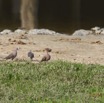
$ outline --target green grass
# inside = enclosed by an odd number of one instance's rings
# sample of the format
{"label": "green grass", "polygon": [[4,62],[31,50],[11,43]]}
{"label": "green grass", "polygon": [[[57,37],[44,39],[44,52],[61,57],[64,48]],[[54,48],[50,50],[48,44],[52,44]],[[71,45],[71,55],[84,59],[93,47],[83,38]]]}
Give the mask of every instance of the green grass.
{"label": "green grass", "polygon": [[63,61],[52,61],[54,62],[45,63],[35,64],[28,62],[4,62],[0,63],[0,103],[104,103],[104,66],[89,64],[91,65],[79,64],[71,63]]}

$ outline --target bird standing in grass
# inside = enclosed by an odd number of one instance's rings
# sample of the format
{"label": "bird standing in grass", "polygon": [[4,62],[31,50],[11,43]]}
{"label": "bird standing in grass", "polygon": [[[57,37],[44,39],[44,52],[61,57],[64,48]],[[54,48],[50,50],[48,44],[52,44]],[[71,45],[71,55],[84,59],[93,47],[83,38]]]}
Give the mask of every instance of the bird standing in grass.
{"label": "bird standing in grass", "polygon": [[45,48],[45,51],[46,53],[42,58],[40,62],[47,61],[49,61],[51,58],[50,54],[48,53],[52,51],[53,50],[49,48]]}
{"label": "bird standing in grass", "polygon": [[6,59],[11,59],[12,60],[17,56],[17,52],[18,48],[17,47],[14,51],[4,58],[4,59],[8,60]]}
{"label": "bird standing in grass", "polygon": [[28,56],[32,61],[34,57],[34,53],[31,52],[31,49],[28,53]]}

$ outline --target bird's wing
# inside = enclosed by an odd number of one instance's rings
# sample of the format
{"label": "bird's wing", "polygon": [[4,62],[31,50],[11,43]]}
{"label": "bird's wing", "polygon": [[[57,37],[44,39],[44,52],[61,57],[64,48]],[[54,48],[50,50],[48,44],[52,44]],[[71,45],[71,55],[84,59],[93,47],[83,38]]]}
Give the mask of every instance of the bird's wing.
{"label": "bird's wing", "polygon": [[32,57],[33,59],[34,55],[32,52],[28,52],[28,57]]}
{"label": "bird's wing", "polygon": [[11,59],[13,57],[13,53],[10,54],[3,59]]}
{"label": "bird's wing", "polygon": [[46,61],[46,56],[43,56],[41,60],[41,62],[44,61]]}
{"label": "bird's wing", "polygon": [[30,57],[31,53],[29,51],[28,53],[28,57]]}

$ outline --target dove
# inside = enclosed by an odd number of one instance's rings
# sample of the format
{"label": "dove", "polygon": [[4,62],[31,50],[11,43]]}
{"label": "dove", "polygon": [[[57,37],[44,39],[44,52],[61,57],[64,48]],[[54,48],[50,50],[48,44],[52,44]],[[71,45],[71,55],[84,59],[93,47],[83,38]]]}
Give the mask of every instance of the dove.
{"label": "dove", "polygon": [[40,62],[47,61],[49,61],[51,58],[50,54],[48,53],[52,51],[53,50],[49,48],[45,48],[45,51],[46,53],[42,58]]}
{"label": "dove", "polygon": [[18,48],[17,47],[14,51],[4,58],[5,59],[9,59],[13,60],[17,55],[17,52]]}
{"label": "dove", "polygon": [[28,57],[32,60],[34,57],[34,53],[31,52],[31,49],[28,53]]}

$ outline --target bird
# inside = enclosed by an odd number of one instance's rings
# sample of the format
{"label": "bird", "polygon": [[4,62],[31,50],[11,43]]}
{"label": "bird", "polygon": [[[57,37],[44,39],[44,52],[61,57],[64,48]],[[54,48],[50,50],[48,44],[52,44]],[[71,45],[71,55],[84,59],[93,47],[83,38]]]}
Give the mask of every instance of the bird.
{"label": "bird", "polygon": [[28,57],[32,60],[34,57],[34,53],[31,52],[31,49],[28,53]]}
{"label": "bird", "polygon": [[47,61],[49,61],[51,59],[51,55],[48,53],[52,51],[53,50],[49,48],[45,48],[45,51],[46,53],[42,58],[40,62]]}
{"label": "bird", "polygon": [[14,51],[4,58],[4,59],[8,60],[6,59],[11,59],[12,60],[17,56],[17,52],[18,48],[17,47]]}
{"label": "bird", "polygon": [[45,48],[45,51],[51,52],[53,50],[49,48]]}

